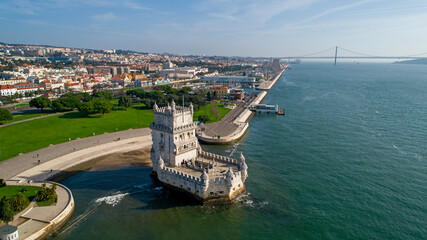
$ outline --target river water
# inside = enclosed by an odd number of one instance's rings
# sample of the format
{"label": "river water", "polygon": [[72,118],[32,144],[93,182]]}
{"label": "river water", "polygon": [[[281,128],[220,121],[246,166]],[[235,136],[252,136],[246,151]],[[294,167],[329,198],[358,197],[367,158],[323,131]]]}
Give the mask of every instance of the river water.
{"label": "river water", "polygon": [[[264,103],[277,104],[286,110],[286,116],[257,115],[251,120],[249,130],[237,147],[234,156],[243,150],[249,169],[249,177],[246,183],[248,193],[231,206],[204,207],[189,204],[167,192],[155,189],[149,176],[151,170],[147,168],[132,168],[108,171],[83,172],[73,176],[63,182],[74,194],[76,209],[74,215],[60,232],[77,219],[81,221],[52,239],[390,239],[427,239],[427,66],[377,63],[340,63],[335,67],[330,63],[311,63],[305,62],[288,69],[270,92]],[[233,146],[203,146],[206,150],[228,155]],[[84,214],[93,209],[91,213],[82,218]]]}

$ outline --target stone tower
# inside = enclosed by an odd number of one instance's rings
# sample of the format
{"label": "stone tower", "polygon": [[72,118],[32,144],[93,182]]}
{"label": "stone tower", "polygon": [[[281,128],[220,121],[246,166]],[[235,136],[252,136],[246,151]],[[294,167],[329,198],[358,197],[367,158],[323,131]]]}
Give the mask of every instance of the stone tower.
{"label": "stone tower", "polygon": [[178,107],[173,100],[167,107],[160,108],[155,104],[153,109],[154,117],[154,121],[151,125],[153,146],[151,151],[151,158],[153,165],[153,169],[156,173],[159,168],[160,162],[167,167],[175,167],[180,165],[183,160],[194,159],[197,157],[198,141],[195,133],[196,125],[193,121],[193,107],[191,103],[189,107]]}

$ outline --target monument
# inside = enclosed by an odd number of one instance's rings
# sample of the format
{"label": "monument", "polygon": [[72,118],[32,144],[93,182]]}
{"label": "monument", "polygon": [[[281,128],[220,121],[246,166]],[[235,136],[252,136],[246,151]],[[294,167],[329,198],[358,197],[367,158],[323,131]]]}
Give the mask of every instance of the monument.
{"label": "monument", "polygon": [[152,131],[152,139],[153,143],[151,151],[151,159],[153,166],[153,176],[158,183],[168,188],[189,194],[197,200],[204,203],[229,203],[245,192],[245,187],[244,183],[248,175],[244,156],[241,152],[239,159],[235,159],[203,151],[199,144],[195,133],[196,125],[193,121],[193,105],[190,103],[189,107],[184,107],[177,106],[173,100],[167,107],[158,107],[156,103],[153,108],[154,116],[154,122],[149,125]]}

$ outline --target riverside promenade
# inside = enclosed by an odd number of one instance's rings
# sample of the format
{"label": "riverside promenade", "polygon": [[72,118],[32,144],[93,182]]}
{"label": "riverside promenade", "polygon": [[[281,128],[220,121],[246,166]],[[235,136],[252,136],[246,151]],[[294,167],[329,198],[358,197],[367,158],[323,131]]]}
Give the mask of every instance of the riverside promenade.
{"label": "riverside promenade", "polygon": [[217,122],[209,124],[203,125],[199,125],[196,131],[196,135],[200,141],[209,144],[228,144],[241,138],[247,130],[249,126],[249,121],[253,114],[247,107],[252,104],[260,104],[267,95],[267,91],[263,91],[256,96],[250,99],[245,103],[240,103],[221,120]]}
{"label": "riverside promenade", "polygon": [[288,65],[286,65],[281,71],[269,80],[267,81],[262,82],[257,88],[257,89],[262,90],[269,90],[276,84],[277,80],[281,77],[283,73],[286,69]]}
{"label": "riverside promenade", "polygon": [[[8,185],[41,186],[44,182],[49,185],[54,183],[46,180],[56,175],[63,173],[69,168],[102,156],[120,152],[127,152],[141,149],[152,145],[151,136],[151,131],[148,127],[143,129],[129,130],[111,133],[107,133],[100,135],[72,141],[52,146],[21,155],[4,161],[0,163],[0,178],[6,179]],[[62,225],[71,215],[74,209],[74,200],[71,191],[61,184],[57,184],[57,201],[54,205],[43,207],[38,207],[33,201],[27,209],[16,215],[13,221],[10,225],[17,226],[20,239],[41,239],[50,234]]]}

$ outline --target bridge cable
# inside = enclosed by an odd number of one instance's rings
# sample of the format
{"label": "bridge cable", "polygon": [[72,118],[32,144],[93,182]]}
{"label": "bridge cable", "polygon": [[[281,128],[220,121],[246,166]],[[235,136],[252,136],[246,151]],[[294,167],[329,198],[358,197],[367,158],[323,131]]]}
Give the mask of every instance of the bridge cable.
{"label": "bridge cable", "polygon": [[358,52],[343,48],[344,47],[339,47],[338,45],[338,48],[346,51],[352,53],[359,55],[365,56],[368,57],[377,57],[379,56],[371,55],[367,54]]}
{"label": "bridge cable", "polygon": [[334,47],[324,50],[309,54],[302,55],[295,57],[292,58],[305,57],[310,56],[322,53],[335,49],[335,47]]}

